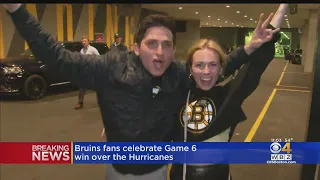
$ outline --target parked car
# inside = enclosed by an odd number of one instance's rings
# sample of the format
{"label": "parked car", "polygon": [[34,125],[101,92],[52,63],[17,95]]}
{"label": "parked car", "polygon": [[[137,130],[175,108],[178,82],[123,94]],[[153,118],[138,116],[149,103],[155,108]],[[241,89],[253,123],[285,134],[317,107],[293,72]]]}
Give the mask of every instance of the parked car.
{"label": "parked car", "polygon": [[[19,55],[21,56],[13,57],[8,57],[0,60],[0,93],[17,93],[23,95],[29,99],[33,100],[40,99],[46,95],[47,89],[51,86],[61,85],[70,83],[70,81],[64,77],[60,76],[57,72],[51,70],[45,65],[44,65],[40,59],[35,59],[35,58],[29,48]],[[82,46],[81,42],[60,42],[63,47],[71,51],[76,52],[74,51],[80,52]],[[109,51],[109,47],[104,43],[90,42],[90,45],[96,48],[99,52],[102,55]]]}
{"label": "parked car", "polygon": [[291,62],[293,64],[299,64],[299,66],[302,62],[302,49],[297,49],[293,51],[288,51],[285,55],[285,60],[289,60],[289,62]]}

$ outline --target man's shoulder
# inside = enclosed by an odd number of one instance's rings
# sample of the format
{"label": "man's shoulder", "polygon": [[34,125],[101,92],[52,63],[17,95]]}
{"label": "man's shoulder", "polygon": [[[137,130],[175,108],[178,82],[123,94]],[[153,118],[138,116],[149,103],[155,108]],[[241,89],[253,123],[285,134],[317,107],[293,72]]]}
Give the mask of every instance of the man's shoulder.
{"label": "man's shoulder", "polygon": [[107,61],[111,61],[117,63],[122,63],[126,62],[130,59],[134,57],[134,53],[123,52],[109,51],[105,54],[104,55]]}

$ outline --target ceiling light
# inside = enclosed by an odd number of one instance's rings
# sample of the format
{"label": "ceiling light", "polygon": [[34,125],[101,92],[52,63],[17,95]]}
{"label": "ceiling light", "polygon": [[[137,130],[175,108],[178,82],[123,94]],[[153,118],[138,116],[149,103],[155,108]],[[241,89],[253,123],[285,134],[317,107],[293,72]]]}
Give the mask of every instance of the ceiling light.
{"label": "ceiling light", "polygon": [[244,15],[244,17],[247,17],[247,15]]}
{"label": "ceiling light", "polygon": [[198,12],[195,12],[195,14],[198,14]]}
{"label": "ceiling light", "polygon": [[220,19],[216,19],[219,20],[220,22]]}
{"label": "ceiling light", "polygon": [[287,15],[284,16],[287,17]]}
{"label": "ceiling light", "polygon": [[253,20],[251,17],[250,20]]}
{"label": "ceiling light", "polygon": [[201,27],[200,25],[199,27]]}
{"label": "ceiling light", "polygon": [[213,25],[214,27],[216,26],[214,25]]}
{"label": "ceiling light", "polygon": [[222,27],[221,25],[220,27]]}
{"label": "ceiling light", "polygon": [[207,17],[210,18],[210,16]]}
{"label": "ceiling light", "polygon": [[234,24],[233,22],[232,25]]}
{"label": "ceiling light", "polygon": [[288,21],[288,19],[285,20]]}
{"label": "ceiling light", "polygon": [[238,13],[240,13],[240,11],[235,11]]}
{"label": "ceiling light", "polygon": [[244,27],[242,26],[241,26],[242,28]]}
{"label": "ceiling light", "polygon": [[206,23],[207,25],[209,24],[207,23]]}
{"label": "ceiling light", "polygon": [[231,6],[227,5],[226,7],[229,8]]}
{"label": "ceiling light", "polygon": [[225,23],[228,23],[228,21],[225,21]]}
{"label": "ceiling light", "polygon": [[238,24],[237,26],[239,26]]}
{"label": "ceiling light", "polygon": [[257,23],[257,21],[254,22]]}
{"label": "ceiling light", "polygon": [[183,7],[179,7],[180,11],[182,8]]}

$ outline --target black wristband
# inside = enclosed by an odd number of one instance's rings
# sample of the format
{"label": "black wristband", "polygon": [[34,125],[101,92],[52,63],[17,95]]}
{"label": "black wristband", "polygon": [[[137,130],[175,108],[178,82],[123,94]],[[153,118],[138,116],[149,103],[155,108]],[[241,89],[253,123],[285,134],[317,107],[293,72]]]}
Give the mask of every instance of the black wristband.
{"label": "black wristband", "polygon": [[[271,41],[275,43],[276,42],[280,39],[281,36],[279,32],[278,32],[274,34],[272,40]],[[273,27],[270,23],[268,26],[269,29],[275,30],[277,28]]]}

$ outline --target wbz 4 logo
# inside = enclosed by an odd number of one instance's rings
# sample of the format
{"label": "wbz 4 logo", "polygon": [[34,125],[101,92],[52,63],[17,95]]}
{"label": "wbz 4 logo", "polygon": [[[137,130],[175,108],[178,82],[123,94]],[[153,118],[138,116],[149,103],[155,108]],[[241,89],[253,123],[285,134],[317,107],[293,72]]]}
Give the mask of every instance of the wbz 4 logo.
{"label": "wbz 4 logo", "polygon": [[[292,160],[292,156],[291,151],[292,151],[290,146],[290,142],[287,143],[282,147],[280,143],[275,142],[270,145],[270,151],[274,154],[271,154],[271,160],[276,160],[274,161],[279,160],[290,161]],[[281,152],[285,152],[286,154],[281,153]]]}

